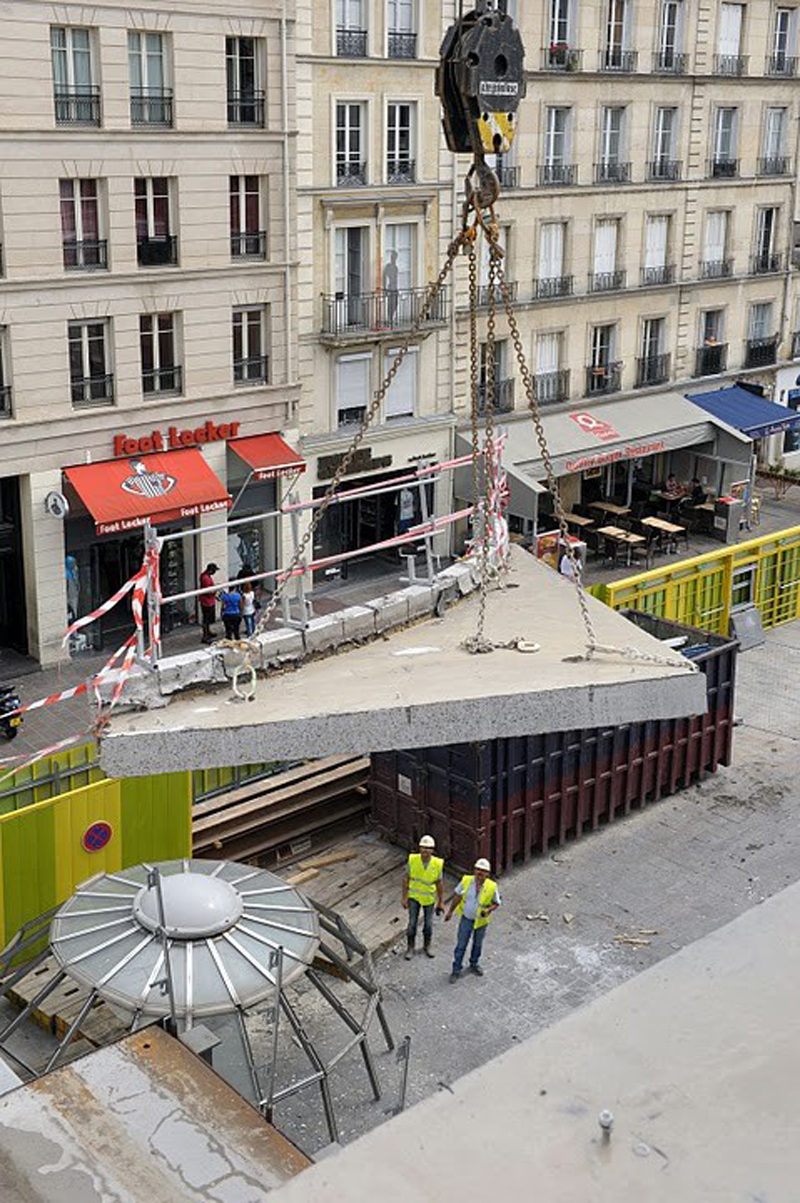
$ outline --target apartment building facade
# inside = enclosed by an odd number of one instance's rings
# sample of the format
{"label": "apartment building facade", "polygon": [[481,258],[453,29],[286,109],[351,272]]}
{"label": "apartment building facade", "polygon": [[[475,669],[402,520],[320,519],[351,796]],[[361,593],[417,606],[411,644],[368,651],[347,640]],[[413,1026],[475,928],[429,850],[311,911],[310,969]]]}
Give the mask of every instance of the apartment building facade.
{"label": "apartment building facade", "polygon": [[[270,508],[278,475],[290,471],[299,393],[292,327],[296,302],[294,22],[290,7],[277,0],[233,0],[225,6],[176,0],[139,7],[124,3],[42,5],[21,0],[3,12],[0,64],[0,643],[49,663],[57,659],[67,618],[86,614],[125,582],[141,561],[143,516],[155,512],[162,531],[186,535],[165,544],[161,578],[166,594],[195,588],[201,566],[211,560],[236,570],[245,560],[266,570],[275,559],[276,530],[269,523],[205,533],[236,497],[236,516]],[[129,598],[103,620],[92,639],[113,648],[130,628]],[[194,617],[191,602],[169,608],[172,623]]]}

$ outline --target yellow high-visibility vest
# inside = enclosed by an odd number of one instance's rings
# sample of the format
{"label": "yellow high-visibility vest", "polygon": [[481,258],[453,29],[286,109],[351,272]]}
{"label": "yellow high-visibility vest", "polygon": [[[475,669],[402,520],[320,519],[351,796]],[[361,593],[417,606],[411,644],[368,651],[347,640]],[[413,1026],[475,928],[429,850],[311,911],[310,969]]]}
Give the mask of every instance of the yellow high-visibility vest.
{"label": "yellow high-visibility vest", "polygon": [[[488,877],[483,884],[478,902],[478,913],[474,921],[474,929],[486,926],[490,920],[490,915],[482,915],[481,910],[487,908],[493,903],[496,892],[496,883]],[[474,875],[465,875],[461,881],[462,892],[457,909],[457,914],[462,917],[467,893],[474,880]]]}
{"label": "yellow high-visibility vest", "polygon": [[432,905],[435,901],[437,896],[436,883],[442,878],[443,864],[443,859],[432,856],[425,866],[420,853],[411,853],[408,859],[408,875],[409,879],[408,894],[409,899],[413,899],[424,906]]}

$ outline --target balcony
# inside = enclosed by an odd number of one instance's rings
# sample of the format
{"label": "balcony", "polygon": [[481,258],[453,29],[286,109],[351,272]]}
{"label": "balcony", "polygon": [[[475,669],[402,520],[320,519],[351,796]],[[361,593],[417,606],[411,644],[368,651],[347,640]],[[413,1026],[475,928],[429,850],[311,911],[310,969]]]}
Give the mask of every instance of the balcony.
{"label": "balcony", "polygon": [[142,386],[144,395],[169,393],[177,394],[182,392],[182,366],[172,365],[142,372]]}
{"label": "balcony", "polygon": [[535,299],[546,299],[573,295],[574,279],[572,275],[535,279],[534,284],[534,291]]}
{"label": "balcony", "polygon": [[586,372],[586,396],[605,395],[619,391],[621,386],[622,362],[614,362],[613,363],[592,365],[588,366]]}
{"label": "balcony", "polygon": [[610,272],[593,272],[589,273],[589,291],[594,293],[608,292],[622,290],[625,286],[626,276],[626,272],[617,270]]}
{"label": "balcony", "polygon": [[100,88],[96,86],[82,86],[78,87],[56,87],[54,93],[56,125],[92,126],[99,127],[101,122]]}
{"label": "balcony", "polygon": [[727,179],[736,178],[739,173],[739,160],[734,158],[724,157],[721,156],[710,159],[708,165],[708,175],[710,178],[723,179]]}
{"label": "balcony", "polygon": [[336,28],[336,52],[338,57],[361,58],[367,57],[367,30],[344,28]]}
{"label": "balcony", "polygon": [[631,168],[630,162],[607,161],[594,164],[594,176],[596,184],[610,183],[617,184],[630,182]]}
{"label": "balcony", "polygon": [[108,266],[107,257],[107,240],[68,240],[63,243],[63,262],[65,270],[75,271],[82,270],[106,270]]}
{"label": "balcony", "polygon": [[[509,413],[514,411],[515,389],[515,378],[510,378],[495,381],[493,413]],[[478,393],[479,410],[484,413],[486,408],[487,387],[485,382],[479,384]]]}
{"label": "balcony", "polygon": [[700,278],[704,280],[722,279],[731,277],[733,273],[733,258],[726,258],[721,260],[704,260],[700,262]]}
{"label": "balcony", "polygon": [[675,182],[681,180],[682,168],[682,162],[675,160],[663,158],[652,160],[648,163],[648,180],[655,182]]}
{"label": "balcony", "polygon": [[137,238],[137,258],[139,266],[148,267],[174,266],[178,263],[177,250],[177,236],[167,235],[160,237]]}
{"label": "balcony", "polygon": [[662,50],[654,52],[652,60],[652,72],[656,74],[683,75],[687,73],[689,56],[684,53],[678,53],[673,50]]}
{"label": "balcony", "polygon": [[800,359],[800,331],[795,331],[792,337],[791,359]]}
{"label": "balcony", "polygon": [[9,418],[13,416],[12,405],[12,391],[10,385],[0,385],[0,418]]}
{"label": "balcony", "polygon": [[783,254],[780,252],[758,252],[751,256],[750,263],[750,274],[755,275],[775,274],[781,272],[783,268]]}
{"label": "balcony", "polygon": [[[351,337],[362,338],[366,335],[381,336],[391,332],[410,328],[419,320],[427,295],[427,290],[421,288],[349,295],[341,294],[322,296],[323,311],[321,336],[328,340],[346,339]],[[448,313],[447,293],[441,292],[435,299],[423,327],[440,325],[447,321]]]}
{"label": "balcony", "polygon": [[[478,286],[477,299],[477,303],[480,308],[484,308],[488,307],[491,295],[491,290],[488,284]],[[506,289],[509,300],[513,303],[517,301],[518,285],[516,281],[506,281]],[[494,293],[495,295],[495,304],[498,308],[503,305],[504,301],[502,289],[499,283],[495,285]]]}
{"label": "balcony", "polygon": [[728,344],[712,344],[697,348],[696,352],[695,375],[699,377],[719,375],[726,371],[727,365]]}
{"label": "balcony", "polygon": [[777,357],[778,336],[755,338],[747,340],[744,366],[748,368],[774,365]]}
{"label": "balcony", "polygon": [[559,163],[547,163],[539,166],[539,186],[572,186],[577,183],[578,175],[577,166],[573,164]]}
{"label": "balcony", "polygon": [[87,408],[112,404],[114,400],[114,378],[113,374],[73,378],[71,382],[71,400],[74,408]]}
{"label": "balcony", "polygon": [[393,31],[388,32],[388,58],[393,59],[417,59],[417,33]]}
{"label": "balcony", "polygon": [[392,159],[387,162],[387,184],[394,185],[412,184],[416,182],[416,161],[409,159]]}
{"label": "balcony", "polygon": [[727,77],[742,77],[748,74],[748,64],[749,60],[748,56],[736,55],[720,55],[718,54],[714,56],[714,74]]}
{"label": "balcony", "polygon": [[766,61],[766,74],[775,77],[793,77],[797,74],[798,62],[798,58],[781,52],[768,55]]}
{"label": "balcony", "polygon": [[267,236],[266,231],[235,233],[230,235],[231,251],[232,258],[250,258],[265,259],[267,252]]}
{"label": "balcony", "polygon": [[338,160],[336,164],[336,181],[337,187],[347,188],[365,186],[367,182],[367,164],[354,160]]}
{"label": "balcony", "polygon": [[547,71],[570,72],[578,72],[582,70],[583,62],[583,50],[574,48],[565,43],[554,43],[542,49],[542,69]]}
{"label": "balcony", "polygon": [[777,177],[791,175],[791,159],[787,156],[768,156],[758,158],[758,172],[759,176],[772,176]]}
{"label": "balcony", "polygon": [[675,280],[675,264],[664,264],[664,265],[648,267],[646,266],[641,268],[641,287],[647,287],[669,285],[673,284]]}
{"label": "balcony", "polygon": [[242,385],[254,385],[265,384],[269,382],[269,356],[252,356],[233,360],[234,383]]}
{"label": "balcony", "polygon": [[607,72],[633,73],[637,70],[638,52],[610,46],[600,53],[600,71]]}
{"label": "balcony", "polygon": [[265,124],[265,92],[261,90],[250,90],[246,92],[229,92],[227,99],[227,122],[229,126],[257,128],[263,128]]}
{"label": "balcony", "polygon": [[534,386],[534,394],[537,402],[541,405],[555,404],[565,402],[569,399],[570,391],[570,372],[567,368],[553,372],[536,374],[533,378]]}
{"label": "balcony", "polygon": [[512,190],[516,189],[520,186],[521,170],[519,166],[500,165],[493,170],[501,187],[506,190]]}
{"label": "balcony", "polygon": [[130,105],[132,126],[148,126],[171,127],[173,123],[173,95],[170,89],[138,88],[131,90]]}
{"label": "balcony", "polygon": [[649,387],[659,385],[668,381],[670,375],[671,353],[661,353],[654,355],[645,356],[637,359],[637,365],[636,388]]}

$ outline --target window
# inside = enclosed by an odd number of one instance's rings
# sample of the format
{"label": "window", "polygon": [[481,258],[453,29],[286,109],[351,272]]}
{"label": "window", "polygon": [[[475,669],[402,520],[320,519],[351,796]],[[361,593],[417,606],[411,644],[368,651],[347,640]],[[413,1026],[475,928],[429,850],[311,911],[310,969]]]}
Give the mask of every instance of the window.
{"label": "window", "polygon": [[620,365],[615,361],[617,333],[615,324],[605,324],[592,327],[591,340],[591,361],[587,373],[587,395],[603,394],[617,391],[621,385]]}
{"label": "window", "polygon": [[656,70],[680,73],[685,69],[685,55],[681,54],[683,43],[684,9],[683,0],[662,0],[658,33],[658,47],[655,64]]}
{"label": "window", "polygon": [[646,358],[653,358],[662,354],[665,337],[666,323],[666,318],[661,317],[652,319],[644,319],[642,327],[642,356]]}
{"label": "window", "polygon": [[360,423],[370,402],[371,390],[371,372],[372,358],[370,353],[339,357],[336,366],[336,420],[339,427]]}
{"label": "window", "polygon": [[99,88],[93,84],[93,68],[92,35],[88,28],[72,27],[51,27],[51,48],[54,86],[55,116],[57,124],[87,125],[96,126],[100,124],[100,103]]}
{"label": "window", "polygon": [[726,210],[709,211],[706,217],[703,256],[701,267],[701,274],[707,278],[730,275],[730,263],[727,257],[729,214]]}
{"label": "window", "polygon": [[766,110],[764,123],[762,155],[759,165],[759,172],[763,175],[782,175],[788,172],[789,164],[785,151],[787,120],[787,110],[783,107],[771,107]]}
{"label": "window", "polygon": [[5,418],[12,416],[12,403],[11,388],[7,371],[5,351],[6,337],[6,327],[0,327],[0,417]]}
{"label": "window", "polygon": [[107,242],[100,237],[100,213],[98,195],[98,181],[93,179],[68,179],[60,181],[60,205],[62,232],[63,262],[66,270],[82,270],[103,269],[107,267]]}
{"label": "window", "polygon": [[571,278],[568,284],[564,274],[564,254],[566,235],[566,225],[562,222],[544,222],[540,227],[539,241],[538,274],[536,285],[536,293],[538,297],[566,295],[571,291]]}
{"label": "window", "polygon": [[738,163],[735,157],[737,128],[737,109],[733,107],[720,107],[715,110],[714,135],[714,147],[711,174],[715,177],[728,178],[736,174]]}
{"label": "window", "polygon": [[[480,259],[478,301],[479,305],[484,306],[488,304],[490,292],[489,286],[490,266],[490,258],[488,242],[484,239]],[[509,291],[513,299],[516,285],[512,280],[511,266],[508,245],[508,226],[499,226],[498,244],[503,253],[502,266]],[[502,294],[499,281],[499,276],[496,276],[495,295],[495,301],[498,305],[502,304]]]}
{"label": "window", "polygon": [[718,308],[704,311],[701,315],[701,340],[704,346],[713,347],[724,341],[724,319],[725,313],[724,309]]}
{"label": "window", "polygon": [[606,181],[612,182],[627,179],[629,164],[622,163],[625,114],[625,107],[603,107],[601,123],[600,160],[598,166],[597,177],[599,182]]}
{"label": "window", "polygon": [[413,151],[416,111],[416,106],[411,103],[390,102],[387,107],[387,183],[413,183],[416,178],[416,165]]}
{"label": "window", "polygon": [[176,363],[176,315],[171,312],[140,316],[140,342],[143,394],[180,392],[182,387],[182,370]]}
{"label": "window", "polygon": [[113,403],[113,377],[108,370],[108,349],[109,329],[106,321],[92,322],[70,322],[68,327],[69,358],[72,406],[76,408]]}
{"label": "window", "polygon": [[617,255],[619,228],[619,219],[600,219],[595,223],[594,242],[593,269],[590,283],[592,291],[604,291],[620,287],[625,274],[617,271]]}
{"label": "window", "polygon": [[171,225],[170,204],[170,180],[164,177],[141,177],[134,180],[135,211],[138,261],[140,266],[158,266],[173,265],[177,263],[177,240],[170,232]]}
{"label": "window", "polygon": [[570,165],[571,149],[571,109],[564,107],[546,107],[544,162],[541,173],[541,184],[551,184],[572,183],[576,180],[574,168]]}
{"label": "window", "polygon": [[665,382],[669,375],[669,355],[664,353],[666,334],[666,318],[660,317],[643,320],[642,327],[641,357],[638,366],[637,383],[639,387],[653,386]]}
{"label": "window", "polygon": [[773,302],[760,302],[752,305],[750,309],[749,322],[749,339],[754,340],[761,340],[771,338],[773,329]]}
{"label": "window", "polygon": [[336,104],[336,181],[339,186],[348,187],[363,185],[367,183],[366,142],[366,109],[365,104],[348,102]]}
{"label": "window", "polygon": [[337,0],[336,11],[336,54],[345,57],[365,57],[367,53],[367,32],[365,16],[365,0]]}
{"label": "window", "polygon": [[552,404],[568,399],[568,373],[562,369],[564,335],[562,330],[537,334],[535,355],[536,365],[534,383],[536,399],[543,404]]}
{"label": "window", "polygon": [[748,339],[746,348],[745,367],[760,367],[775,363],[778,339],[775,333],[774,318],[774,306],[772,301],[754,303],[750,308],[748,327]]}
{"label": "window", "polygon": [[732,574],[731,595],[731,608],[735,610],[752,605],[755,599],[756,571],[756,565],[749,564],[734,569]]}
{"label": "window", "polygon": [[781,264],[781,256],[775,253],[775,245],[779,211],[777,207],[769,206],[757,210],[755,250],[752,266],[753,273],[765,273],[780,270]]}
{"label": "window", "polygon": [[388,31],[387,48],[389,58],[415,59],[417,52],[417,35],[415,29],[415,0],[388,0]]}
{"label": "window", "polygon": [[560,47],[568,47],[571,41],[572,27],[571,0],[550,0],[549,37],[551,52]]}
{"label": "window", "polygon": [[[789,429],[784,432],[783,451],[783,455],[800,451],[800,423]],[[800,410],[800,389],[796,387],[787,390],[787,408],[796,415]]]}
{"label": "window", "polygon": [[348,227],[335,230],[335,291],[338,296],[349,296],[358,297],[365,289],[367,238],[368,232],[366,227]]}
{"label": "window", "polygon": [[744,4],[722,2],[720,6],[720,12],[718,36],[718,49],[716,63],[718,73],[726,75],[739,75],[744,72],[745,60],[742,55],[742,44]]}
{"label": "window", "polygon": [[265,126],[265,94],[261,84],[260,60],[262,55],[260,39],[249,37],[226,37],[227,120],[229,125],[259,127]]}
{"label": "window", "polygon": [[261,189],[259,177],[254,175],[235,175],[229,177],[229,202],[231,253],[233,257],[242,257],[265,258],[267,253],[266,242],[266,232],[263,228],[261,218]]}
{"label": "window", "polygon": [[[494,349],[494,390],[493,409],[502,412],[508,412],[513,409],[514,390],[513,381],[508,372],[508,348],[506,339],[495,340]],[[488,363],[488,347],[486,343],[480,343],[478,394],[479,410],[485,410],[487,403]]]}
{"label": "window", "polygon": [[[410,347],[399,369],[386,394],[384,410],[385,419],[413,416],[416,409],[418,358],[417,348]],[[388,374],[400,350],[391,348],[386,354],[384,364],[384,375]]]}
{"label": "window", "polygon": [[724,329],[725,311],[720,308],[703,311],[700,316],[699,343],[696,359],[696,375],[700,377],[719,374],[725,371],[727,364],[727,347]]}
{"label": "window", "polygon": [[233,311],[233,366],[234,382],[238,384],[258,384],[267,383],[269,379],[269,358],[267,352],[267,324],[268,310],[263,306],[238,308]]}
{"label": "window", "polygon": [[672,283],[672,271],[668,263],[668,252],[671,220],[669,215],[653,215],[646,218],[645,231],[645,250],[642,280],[642,285],[654,285]]}
{"label": "window", "polygon": [[630,71],[635,69],[636,55],[627,48],[629,43],[630,8],[627,0],[608,0],[608,14],[605,45],[601,60],[601,67],[606,70],[619,70]]}
{"label": "window", "polygon": [[605,324],[594,327],[592,333],[592,367],[608,367],[613,359],[616,339],[616,327],[612,324]]}
{"label": "window", "polygon": [[767,66],[770,74],[779,75],[795,75],[797,68],[796,48],[797,44],[797,8],[780,7],[776,10],[772,46],[772,54],[768,59]]}
{"label": "window", "polygon": [[678,114],[678,110],[673,107],[656,107],[654,116],[653,137],[653,155],[650,166],[650,177],[656,180],[677,180],[680,175],[680,164],[675,161],[675,142]]}
{"label": "window", "polygon": [[161,33],[128,32],[128,51],[131,97],[131,121],[133,125],[148,125],[171,126],[173,118],[172,109],[172,92],[167,86],[167,66],[165,37]]}

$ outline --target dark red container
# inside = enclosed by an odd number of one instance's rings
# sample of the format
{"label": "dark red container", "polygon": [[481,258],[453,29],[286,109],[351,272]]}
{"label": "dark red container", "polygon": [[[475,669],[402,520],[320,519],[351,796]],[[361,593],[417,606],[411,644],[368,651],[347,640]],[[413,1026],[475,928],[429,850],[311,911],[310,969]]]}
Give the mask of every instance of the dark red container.
{"label": "dark red container", "polygon": [[706,715],[601,728],[564,731],[524,737],[372,755],[370,786],[373,825],[400,844],[412,848],[423,833],[434,835],[438,850],[454,868],[469,870],[478,856],[486,856],[497,873],[588,832],[689,785],[731,761],[737,642],[637,612],[628,612],[629,619],[658,638],[687,637],[686,649],[706,676],[708,707]]}

